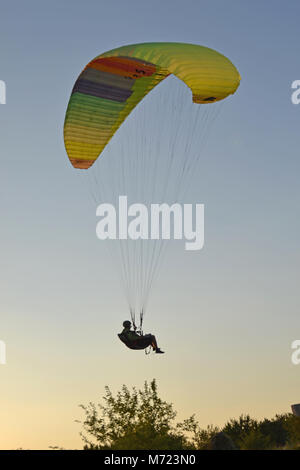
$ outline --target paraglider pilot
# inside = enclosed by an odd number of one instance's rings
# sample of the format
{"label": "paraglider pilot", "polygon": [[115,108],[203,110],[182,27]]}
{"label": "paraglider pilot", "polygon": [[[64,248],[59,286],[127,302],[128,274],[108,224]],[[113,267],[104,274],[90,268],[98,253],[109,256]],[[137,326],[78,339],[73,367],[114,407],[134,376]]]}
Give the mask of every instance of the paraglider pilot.
{"label": "paraglider pilot", "polygon": [[122,323],[124,328],[122,332],[118,335],[121,341],[125,343],[128,348],[136,350],[145,349],[150,346],[152,347],[153,351],[158,354],[163,354],[164,352],[158,347],[156,339],[154,335],[150,334],[143,335],[136,332],[131,329],[131,322],[127,320]]}

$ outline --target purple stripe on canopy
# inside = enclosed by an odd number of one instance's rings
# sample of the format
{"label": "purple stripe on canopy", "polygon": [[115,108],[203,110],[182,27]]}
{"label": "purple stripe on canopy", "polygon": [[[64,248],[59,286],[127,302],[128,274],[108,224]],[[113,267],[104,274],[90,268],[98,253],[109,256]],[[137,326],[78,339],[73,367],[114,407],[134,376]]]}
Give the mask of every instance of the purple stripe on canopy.
{"label": "purple stripe on canopy", "polygon": [[132,91],[104,84],[97,83],[87,80],[82,79],[78,79],[73,88],[72,93],[73,94],[77,92],[83,93],[88,95],[120,102],[124,102],[132,95]]}

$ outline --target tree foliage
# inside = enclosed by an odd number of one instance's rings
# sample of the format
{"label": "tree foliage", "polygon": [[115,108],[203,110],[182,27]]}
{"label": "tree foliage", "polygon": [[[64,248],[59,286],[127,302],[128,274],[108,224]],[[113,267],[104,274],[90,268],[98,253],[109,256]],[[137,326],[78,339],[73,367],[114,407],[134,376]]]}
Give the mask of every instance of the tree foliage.
{"label": "tree foliage", "polygon": [[188,446],[185,436],[173,422],[176,416],[173,405],[161,399],[158,395],[156,383],[154,379],[149,385],[146,381],[142,390],[133,389],[130,391],[124,384],[120,392],[114,397],[109,387],[105,388],[104,402],[97,405],[91,403],[87,406],[80,405],[85,413],[85,419],[83,423],[84,433],[81,434],[85,444],[85,448],[94,449],[184,449]]}
{"label": "tree foliage", "polygon": [[96,405],[91,402],[86,406],[80,405],[86,414],[82,423],[83,427],[82,437],[85,449],[136,450],[179,450],[188,449],[211,450],[227,450],[238,449],[242,450],[291,448],[300,449],[300,419],[290,414],[277,415],[272,419],[256,420],[247,415],[242,415],[237,419],[231,419],[221,428],[209,424],[204,430],[193,415],[181,422],[175,424],[176,412],[171,404],[161,399],[158,394],[156,381],[152,379],[150,383],[145,382],[141,391],[133,387],[130,391],[124,384],[121,390],[114,396],[108,386],[105,390],[105,395],[102,402]]}

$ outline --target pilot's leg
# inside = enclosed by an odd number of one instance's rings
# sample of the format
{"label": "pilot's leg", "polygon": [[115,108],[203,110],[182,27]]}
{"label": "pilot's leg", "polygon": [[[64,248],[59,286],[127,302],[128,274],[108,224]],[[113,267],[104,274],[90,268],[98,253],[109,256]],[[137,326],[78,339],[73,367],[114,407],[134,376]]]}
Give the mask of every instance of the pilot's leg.
{"label": "pilot's leg", "polygon": [[154,335],[150,335],[151,339],[151,345],[154,351],[156,351],[156,350],[158,347],[156,339]]}
{"label": "pilot's leg", "polygon": [[156,351],[157,348],[158,350],[158,347],[156,339],[154,335],[150,334],[147,334],[143,336],[149,340],[149,345],[151,345],[153,350]]}

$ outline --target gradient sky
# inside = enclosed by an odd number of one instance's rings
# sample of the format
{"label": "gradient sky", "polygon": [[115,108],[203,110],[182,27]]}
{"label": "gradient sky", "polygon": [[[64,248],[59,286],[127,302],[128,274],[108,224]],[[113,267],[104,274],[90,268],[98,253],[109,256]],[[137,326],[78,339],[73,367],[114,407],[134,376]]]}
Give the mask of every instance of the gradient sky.
{"label": "gradient sky", "polygon": [[[1,3],[0,26],[0,78],[7,84],[7,105],[0,105],[0,120],[1,308],[0,337],[7,344],[7,366],[0,365],[0,448],[44,448],[54,445],[70,448],[80,447],[79,425],[73,421],[82,417],[78,404],[99,400],[107,383],[115,392],[124,384],[141,387],[145,380],[157,379],[162,397],[174,403],[181,419],[195,412],[202,425],[220,424],[245,412],[259,419],[288,411],[291,403],[300,402],[300,368],[291,364],[291,342],[299,337],[300,220],[299,215],[299,136],[300,107],[291,103],[291,82],[300,78],[299,57],[299,2],[220,0],[162,0],[58,1],[11,1]],[[198,43],[215,49],[229,57],[240,71],[242,81],[237,93],[225,102],[201,161],[200,179],[194,191],[194,200],[206,204],[205,248],[197,254],[171,248],[152,294],[145,329],[157,333],[166,354],[160,357],[129,351],[115,337],[127,315],[126,304],[107,253],[95,235],[95,209],[66,157],[62,135],[65,110],[73,83],[88,61],[102,52],[120,45],[148,41],[172,41]]]}

